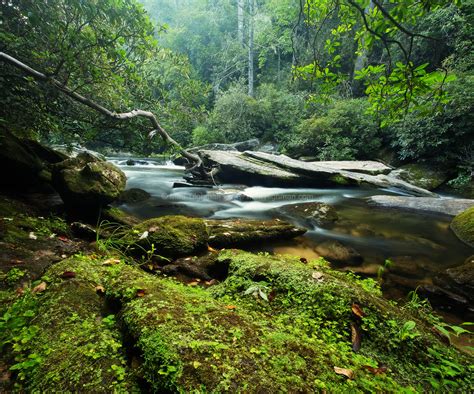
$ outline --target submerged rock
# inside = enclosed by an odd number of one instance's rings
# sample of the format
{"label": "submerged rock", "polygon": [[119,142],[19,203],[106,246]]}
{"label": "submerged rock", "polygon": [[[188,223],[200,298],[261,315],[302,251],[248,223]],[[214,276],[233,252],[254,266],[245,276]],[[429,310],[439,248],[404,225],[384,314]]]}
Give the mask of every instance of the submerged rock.
{"label": "submerged rock", "polygon": [[471,207],[460,213],[452,220],[450,227],[454,233],[458,238],[469,246],[474,247],[474,204]]}
{"label": "submerged rock", "polygon": [[255,246],[262,242],[271,241],[282,239],[290,239],[305,233],[306,229],[299,228],[280,220],[268,220],[264,221],[258,220],[252,220],[232,219],[230,220],[205,220],[206,225],[209,233],[209,244],[214,247],[222,248],[242,246]]}
{"label": "submerged rock", "polygon": [[275,209],[276,212],[280,212],[289,217],[301,220],[315,226],[326,226],[332,224],[338,220],[338,215],[334,207],[328,204],[320,202],[308,202],[306,203],[290,204],[281,206],[281,207]]}
{"label": "submerged rock", "polygon": [[332,263],[336,265],[359,265],[363,263],[363,259],[362,255],[353,248],[345,245],[338,241],[325,241],[315,247],[315,251],[320,255]]}
{"label": "submerged rock", "polygon": [[474,205],[474,200],[467,199],[441,198],[419,197],[395,196],[379,195],[370,197],[367,200],[370,205],[380,206],[382,207],[431,213],[437,213],[455,216],[461,212]]}
{"label": "submerged rock", "polygon": [[474,301],[474,255],[466,259],[465,263],[460,266],[448,269],[439,273],[433,280],[435,284],[444,289],[466,298],[472,302]]}
{"label": "submerged rock", "polygon": [[132,204],[145,201],[149,199],[151,196],[149,193],[142,189],[138,188],[132,188],[124,191],[120,194],[117,200],[117,203],[122,204]]}
{"label": "submerged rock", "polygon": [[75,208],[88,208],[97,209],[110,203],[118,198],[125,188],[126,180],[125,174],[119,169],[112,164],[87,153],[81,153],[77,157],[68,159],[53,166],[53,185],[60,195],[66,205]]}

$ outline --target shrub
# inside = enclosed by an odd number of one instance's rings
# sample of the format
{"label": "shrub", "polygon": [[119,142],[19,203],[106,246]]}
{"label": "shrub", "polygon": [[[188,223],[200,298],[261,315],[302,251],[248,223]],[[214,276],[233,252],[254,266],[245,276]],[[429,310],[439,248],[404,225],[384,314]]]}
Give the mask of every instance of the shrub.
{"label": "shrub", "polygon": [[381,146],[381,137],[374,118],[365,113],[369,105],[366,99],[351,99],[338,101],[322,116],[314,116],[301,122],[293,135],[290,136],[285,147],[289,154],[297,156],[307,155],[316,157],[321,160],[348,160],[373,158],[377,151]]}

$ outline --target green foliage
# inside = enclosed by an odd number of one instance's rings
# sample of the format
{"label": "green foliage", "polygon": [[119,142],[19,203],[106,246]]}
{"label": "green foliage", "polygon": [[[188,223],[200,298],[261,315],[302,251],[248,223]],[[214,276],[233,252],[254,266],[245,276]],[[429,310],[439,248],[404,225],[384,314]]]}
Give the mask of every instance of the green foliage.
{"label": "green foliage", "polygon": [[255,98],[248,96],[245,87],[241,85],[234,85],[218,96],[214,107],[205,126],[194,131],[196,142],[206,143],[217,142],[236,142],[254,138],[259,138],[266,140],[280,141],[295,128],[298,120],[305,112],[305,104],[303,95],[275,88],[275,85],[265,84],[258,89]]}
{"label": "green foliage", "polygon": [[381,140],[375,120],[367,113],[368,105],[367,100],[361,99],[337,101],[323,116],[315,116],[307,120],[302,121],[295,134],[289,136],[287,146],[288,152],[294,155],[302,155],[315,156],[321,160],[344,160],[373,158],[381,145]]}

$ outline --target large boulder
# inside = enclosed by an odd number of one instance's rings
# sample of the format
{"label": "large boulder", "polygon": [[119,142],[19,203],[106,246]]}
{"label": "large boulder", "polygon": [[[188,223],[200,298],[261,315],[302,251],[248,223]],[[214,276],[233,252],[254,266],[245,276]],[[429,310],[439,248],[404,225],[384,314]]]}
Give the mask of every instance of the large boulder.
{"label": "large boulder", "polygon": [[0,187],[9,188],[14,188],[17,190],[44,190],[49,184],[51,180],[50,166],[53,164],[63,160],[67,157],[33,140],[23,139],[18,138],[5,129],[3,127],[0,131],[0,166],[8,171],[3,171],[0,180]]}
{"label": "large boulder", "polygon": [[365,186],[396,189],[412,195],[436,197],[434,193],[410,184],[397,178],[384,174],[391,169],[380,162],[307,162],[296,160],[284,155],[277,155],[260,152],[247,151],[243,152],[233,151],[229,152],[225,151],[202,150],[199,153],[207,167],[214,167],[218,169],[214,177],[217,181],[225,183],[240,183],[248,185],[255,185],[289,187],[356,187]]}
{"label": "large boulder", "polygon": [[98,208],[106,205],[118,198],[125,188],[126,180],[125,174],[119,169],[113,165],[88,153],[80,153],[77,157],[68,159],[53,166],[52,179],[53,185],[60,195],[66,205],[75,208]]}
{"label": "large boulder", "polygon": [[458,214],[452,221],[450,226],[452,230],[458,238],[469,246],[474,247],[474,204],[473,206]]}

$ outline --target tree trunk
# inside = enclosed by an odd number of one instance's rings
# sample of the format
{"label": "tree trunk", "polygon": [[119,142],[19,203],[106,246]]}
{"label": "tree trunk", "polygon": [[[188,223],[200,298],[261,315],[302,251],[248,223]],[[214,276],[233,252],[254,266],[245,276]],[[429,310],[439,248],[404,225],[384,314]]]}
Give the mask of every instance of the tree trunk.
{"label": "tree trunk", "polygon": [[237,3],[237,12],[238,32],[238,39],[242,46],[243,44],[244,46],[244,0],[238,0]]}
{"label": "tree trunk", "polygon": [[248,95],[252,97],[254,96],[254,28],[255,6],[255,0],[249,0],[249,23],[248,46]]}
{"label": "tree trunk", "polygon": [[98,112],[110,118],[121,121],[131,119],[137,117],[143,117],[148,118],[153,128],[149,134],[150,138],[157,134],[167,143],[171,144],[178,148],[179,152],[194,165],[189,171],[197,169],[203,174],[204,173],[203,164],[201,158],[197,155],[192,154],[187,151],[165,131],[159,123],[155,115],[151,112],[138,109],[122,113],[118,113],[110,110],[72,90],[57,80],[33,69],[27,65],[3,52],[0,52],[0,60],[13,66],[23,71],[38,80],[49,83],[56,88],[74,100],[81,103]]}

